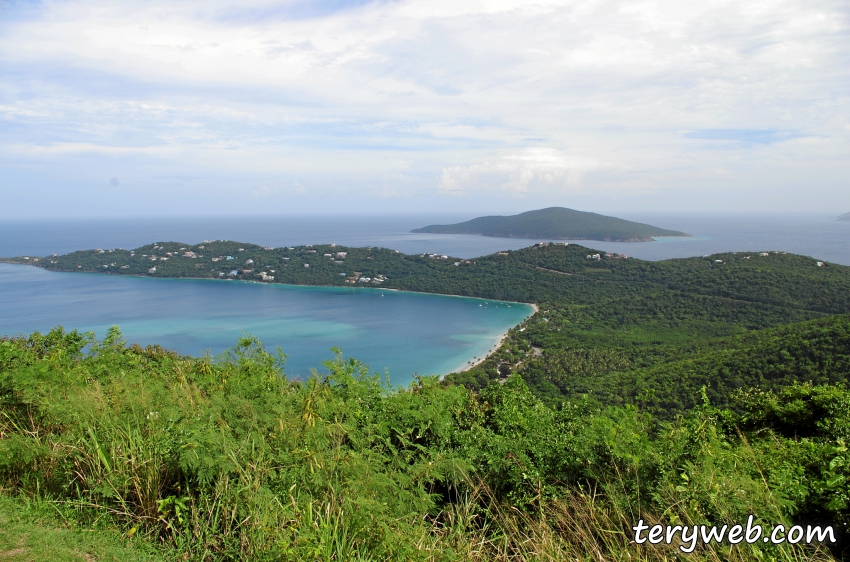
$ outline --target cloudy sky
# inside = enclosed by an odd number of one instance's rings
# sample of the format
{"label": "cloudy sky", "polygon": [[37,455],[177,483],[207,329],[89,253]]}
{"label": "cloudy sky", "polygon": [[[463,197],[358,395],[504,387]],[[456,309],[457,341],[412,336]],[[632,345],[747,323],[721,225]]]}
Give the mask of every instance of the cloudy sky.
{"label": "cloudy sky", "polygon": [[44,1],[0,0],[0,218],[51,216],[461,211],[510,212],[554,205],[597,211],[850,211],[850,4],[845,0],[552,0],[426,0],[406,1],[318,0]]}

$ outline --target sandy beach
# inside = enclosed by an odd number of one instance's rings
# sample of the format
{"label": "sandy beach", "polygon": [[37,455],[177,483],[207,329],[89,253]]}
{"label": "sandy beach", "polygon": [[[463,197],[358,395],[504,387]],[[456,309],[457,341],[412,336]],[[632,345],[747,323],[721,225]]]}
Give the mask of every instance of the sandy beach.
{"label": "sandy beach", "polygon": [[[452,372],[462,372],[467,371],[482,363],[500,348],[509,333],[506,332],[501,334],[497,341],[488,353],[484,357],[477,359],[474,363],[469,363],[461,368]],[[520,303],[530,306],[534,312],[530,317],[539,312],[539,308],[536,304],[526,303]]]}

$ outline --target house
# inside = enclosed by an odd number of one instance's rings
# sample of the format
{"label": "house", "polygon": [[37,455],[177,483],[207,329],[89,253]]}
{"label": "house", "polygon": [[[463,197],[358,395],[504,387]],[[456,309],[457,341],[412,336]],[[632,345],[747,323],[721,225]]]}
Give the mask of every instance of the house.
{"label": "house", "polygon": [[767,252],[763,252],[758,255],[762,256],[769,256],[769,253]]}
{"label": "house", "polygon": [[233,256],[226,256],[226,261],[231,261],[235,259]]}
{"label": "house", "polygon": [[153,267],[149,269],[148,272],[149,273],[151,274],[156,273],[156,267]]}
{"label": "house", "polygon": [[129,269],[130,266],[128,265],[125,265],[121,266],[121,269]]}
{"label": "house", "polygon": [[252,272],[254,270],[252,269],[243,269],[242,272],[244,274],[248,274]]}
{"label": "house", "polygon": [[223,272],[219,272],[218,276],[220,277],[224,277],[225,275],[225,273]]}
{"label": "house", "polygon": [[328,253],[323,254],[323,258],[324,257],[332,258],[333,257],[332,254]]}
{"label": "house", "polygon": [[255,262],[251,259],[249,259],[245,261],[246,266],[247,265],[252,264]]}
{"label": "house", "polygon": [[238,275],[238,270],[232,270],[231,272],[230,270],[229,276],[230,276],[234,277]]}
{"label": "house", "polygon": [[310,264],[303,264],[305,268],[309,268],[310,266]]}
{"label": "house", "polygon": [[822,267],[824,266],[824,262],[820,261],[817,261],[816,263],[818,267]]}
{"label": "house", "polygon": [[347,255],[347,252],[337,252],[336,255],[337,258],[341,259],[345,259]]}

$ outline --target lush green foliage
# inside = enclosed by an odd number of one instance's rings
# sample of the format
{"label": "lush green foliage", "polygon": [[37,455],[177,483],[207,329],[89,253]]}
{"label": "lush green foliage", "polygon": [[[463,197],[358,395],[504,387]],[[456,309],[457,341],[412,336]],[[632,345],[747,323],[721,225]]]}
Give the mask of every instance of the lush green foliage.
{"label": "lush green foliage", "polygon": [[653,237],[674,236],[690,236],[684,233],[598,214],[559,207],[552,207],[509,216],[486,216],[451,225],[432,225],[417,229],[412,232],[455,234],[479,234],[487,236],[554,239],[601,240],[610,241],[650,241]]}
{"label": "lush green foliage", "polygon": [[[476,392],[425,377],[396,392],[359,362],[339,356],[306,382],[288,381],[282,371],[283,356],[266,352],[258,342],[247,337],[222,358],[188,358],[154,347],[126,346],[116,328],[103,340],[60,330],[0,342],[0,483],[5,494],[53,503],[63,516],[79,525],[114,525],[126,535],[165,545],[164,555],[193,560],[446,560],[673,559],[678,545],[634,545],[629,527],[638,519],[686,523],[741,522],[752,512],[765,524],[800,521],[843,526],[849,521],[846,451],[850,393],[839,386],[792,385],[775,391],[753,390],[738,394],[735,412],[702,405],[665,424],[633,407],[601,408],[581,399],[554,410],[544,405],[517,375]],[[695,557],[707,560],[802,560],[830,558],[822,547],[749,545],[702,547]],[[620,369],[619,355],[575,355],[564,362],[598,360]]]}
{"label": "lush green foliage", "polygon": [[[511,332],[504,346],[484,363],[468,371],[448,378],[476,390],[513,372],[520,372],[537,396],[550,405],[588,393],[604,404],[638,403],[667,418],[692,406],[699,387],[707,384],[709,396],[719,405],[729,405],[732,391],[741,386],[788,384],[791,380],[846,381],[846,371],[824,365],[781,375],[739,361],[749,350],[737,352],[734,369],[722,367],[721,355],[747,345],[733,336],[847,312],[850,307],[850,268],[830,263],[820,265],[813,258],[774,252],[746,252],[653,262],[600,254],[598,259],[588,257],[598,252],[575,245],[543,245],[466,260],[429,255],[406,255],[382,248],[347,248],[331,245],[268,249],[248,244],[215,240],[201,244],[158,243],[133,250],[96,250],[40,259],[35,265],[66,271],[92,271],[167,277],[202,277],[350,287],[360,291],[365,286],[480,297],[539,304],[541,312]],[[780,346],[787,333],[772,336]]]}

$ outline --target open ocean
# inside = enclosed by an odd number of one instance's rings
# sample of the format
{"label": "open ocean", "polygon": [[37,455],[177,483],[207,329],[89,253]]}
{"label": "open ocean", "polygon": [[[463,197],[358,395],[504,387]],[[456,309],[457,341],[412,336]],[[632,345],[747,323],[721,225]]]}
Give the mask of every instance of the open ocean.
{"label": "open ocean", "polygon": [[[101,338],[109,326],[118,325],[130,342],[159,344],[189,355],[216,354],[230,347],[244,334],[253,334],[271,349],[279,345],[288,356],[286,372],[299,378],[331,357],[330,347],[341,347],[346,356],[356,357],[380,372],[388,368],[394,384],[408,384],[413,374],[444,374],[488,353],[501,335],[532,313],[528,306],[443,296],[365,289],[323,288],[191,280],[154,279],[53,272],[31,267],[0,264],[0,334],[23,334],[61,324],[70,329],[92,330]],[[429,216],[345,216],[56,220],[0,221],[0,256],[42,256],[94,248],[133,248],[147,243],[169,241],[192,243],[213,239],[226,239],[272,246],[332,243],[349,246],[381,246],[407,253],[431,252],[466,258],[527,246],[540,240],[495,238],[464,235],[410,234],[411,229],[435,223],[453,223],[473,217],[457,215]],[[690,233],[694,238],[674,238],[642,243],[574,242],[588,247],[653,260],[735,251],[783,251],[811,256],[829,262],[850,265],[850,224],[824,214],[700,215],[625,215],[629,219]]]}
{"label": "open ocean", "polygon": [[[381,246],[407,253],[433,252],[463,258],[475,257],[507,249],[519,249],[541,240],[495,238],[467,235],[412,234],[409,230],[431,224],[452,223],[470,219],[472,215],[319,216],[95,219],[0,221],[0,257],[59,254],[82,249],[119,247],[128,249],[152,242],[171,241],[194,243],[211,239],[224,239],[270,246],[334,243],[349,246]],[[782,251],[806,255],[830,262],[850,265],[850,222],[837,222],[830,214],[666,214],[618,214],[623,218],[690,233],[694,238],[673,238],[641,243],[618,243],[591,241],[572,241],[595,249],[620,253],[643,259],[654,260],[701,255],[729,251]]]}

